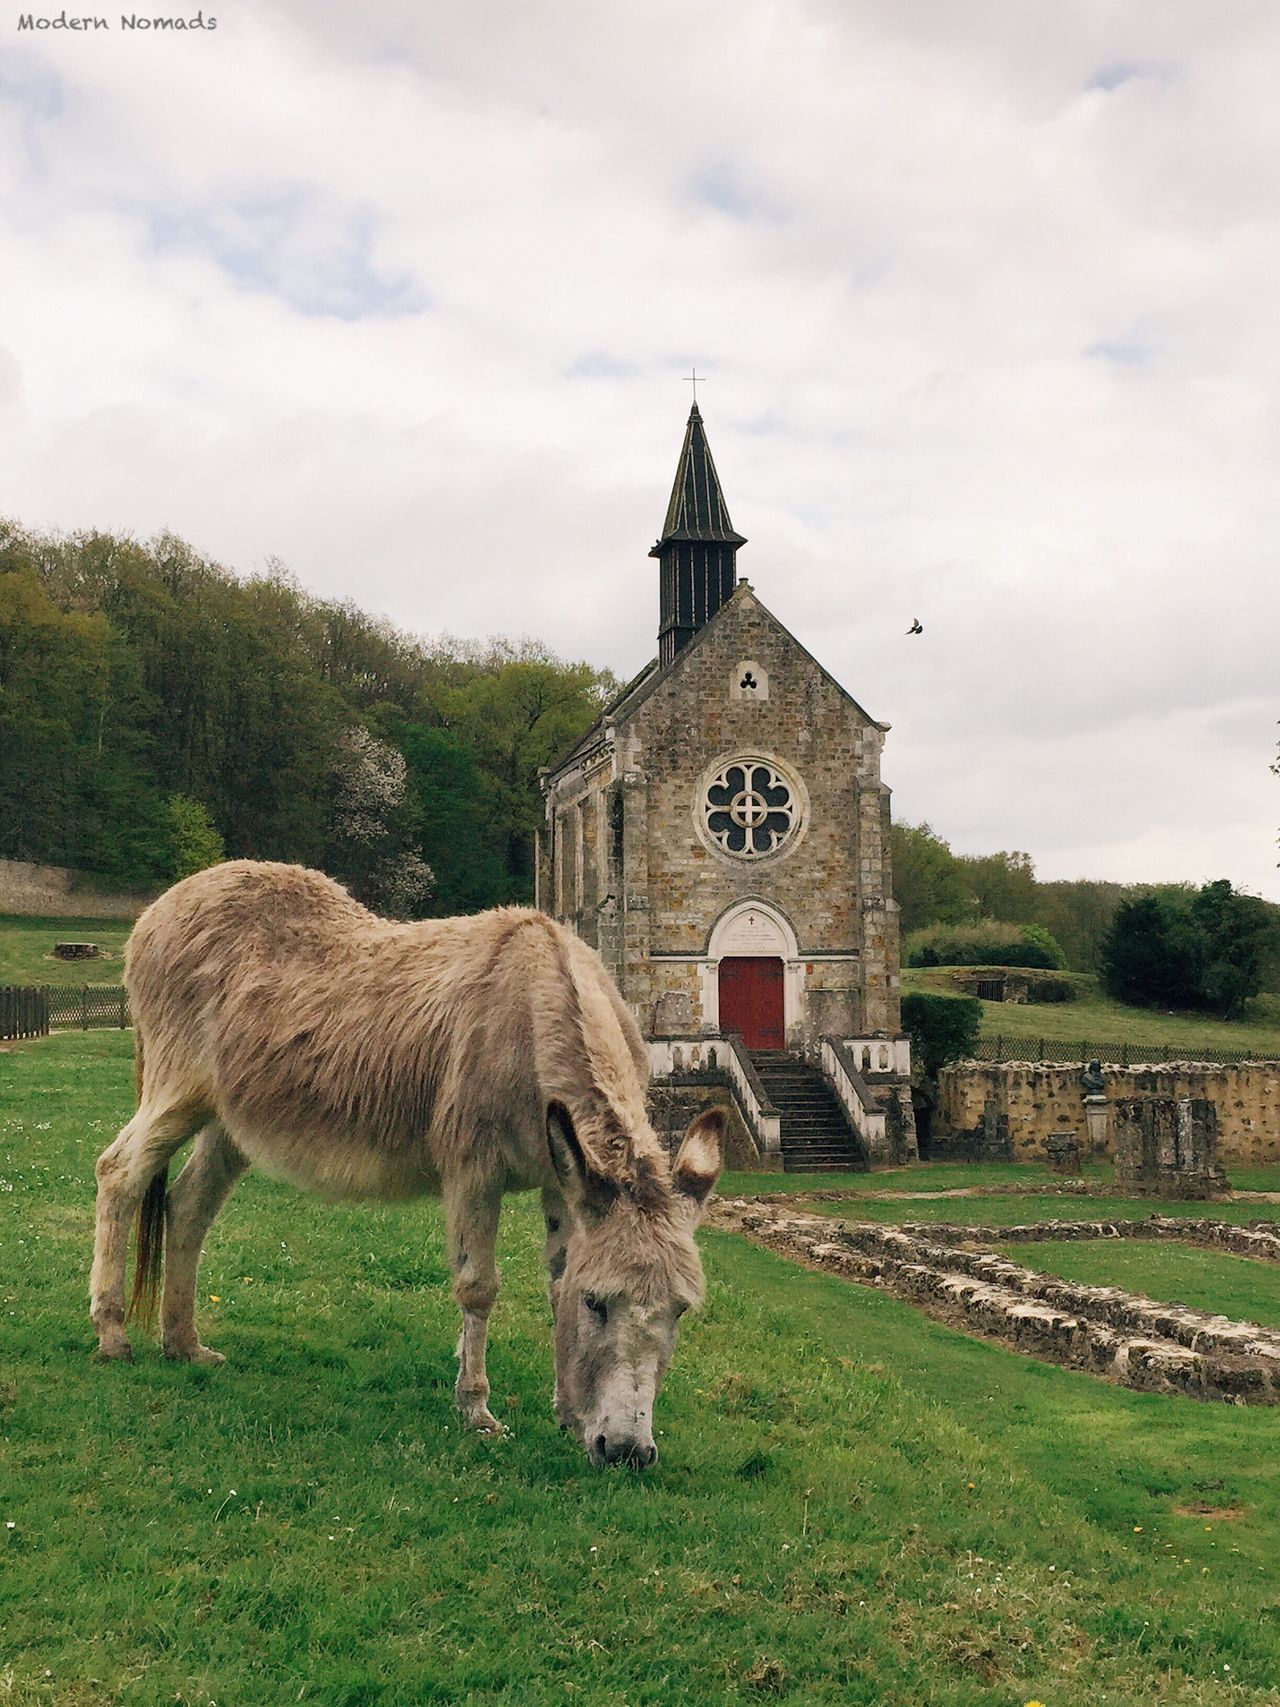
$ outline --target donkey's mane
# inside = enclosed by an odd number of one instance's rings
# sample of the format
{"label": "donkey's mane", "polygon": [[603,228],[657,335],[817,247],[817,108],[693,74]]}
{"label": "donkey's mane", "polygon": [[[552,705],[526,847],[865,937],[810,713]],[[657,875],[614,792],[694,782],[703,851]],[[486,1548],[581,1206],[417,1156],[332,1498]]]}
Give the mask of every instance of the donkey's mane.
{"label": "donkey's mane", "polygon": [[[535,1033],[557,1075],[587,1087],[568,1099],[596,1192],[604,1198],[626,1200],[649,1215],[670,1210],[673,1199],[669,1167],[662,1149],[637,1146],[636,1136],[649,1131],[641,1087],[630,1084],[611,1086],[600,1082],[611,1078],[609,1067],[618,1063],[601,1063],[592,1051],[590,1034],[562,929],[544,914],[533,914],[523,923],[543,926],[559,976],[553,985],[564,998],[558,1024],[550,1028],[538,1024],[539,1014],[535,1005]],[[640,1109],[619,1107],[623,1100],[640,1102]]]}

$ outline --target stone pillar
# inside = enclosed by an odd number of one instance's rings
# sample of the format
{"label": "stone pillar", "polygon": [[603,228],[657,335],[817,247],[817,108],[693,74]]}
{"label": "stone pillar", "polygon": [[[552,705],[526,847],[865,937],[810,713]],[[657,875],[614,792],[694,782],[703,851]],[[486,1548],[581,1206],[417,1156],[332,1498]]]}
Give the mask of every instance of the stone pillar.
{"label": "stone pillar", "polygon": [[1217,1119],[1215,1102],[1205,1098],[1147,1096],[1116,1101],[1115,1174],[1117,1188],[1130,1195],[1189,1200],[1217,1197],[1230,1188],[1217,1158]]}
{"label": "stone pillar", "polygon": [[1045,1141],[1046,1160],[1051,1171],[1058,1175],[1075,1176],[1079,1174],[1081,1163],[1081,1155],[1078,1135],[1074,1132],[1065,1131],[1051,1134]]}
{"label": "stone pillar", "polygon": [[984,1107],[978,1132],[977,1159],[984,1161],[1012,1161],[1014,1157],[1010,1139],[1007,1106],[1003,1107],[997,1097],[989,1097]]}
{"label": "stone pillar", "polygon": [[1107,1098],[1102,1094],[1087,1094],[1084,1099],[1088,1152],[1089,1156],[1102,1156],[1107,1153],[1109,1120]]}

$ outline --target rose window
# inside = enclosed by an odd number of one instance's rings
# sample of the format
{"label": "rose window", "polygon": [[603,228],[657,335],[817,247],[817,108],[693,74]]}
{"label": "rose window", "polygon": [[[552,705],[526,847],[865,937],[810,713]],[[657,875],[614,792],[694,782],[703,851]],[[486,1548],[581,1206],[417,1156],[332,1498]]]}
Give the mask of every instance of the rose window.
{"label": "rose window", "polygon": [[793,785],[772,764],[759,760],[736,760],[724,766],[707,788],[703,806],[704,824],[712,842],[724,852],[743,858],[758,858],[777,852],[791,837],[800,819],[800,807]]}

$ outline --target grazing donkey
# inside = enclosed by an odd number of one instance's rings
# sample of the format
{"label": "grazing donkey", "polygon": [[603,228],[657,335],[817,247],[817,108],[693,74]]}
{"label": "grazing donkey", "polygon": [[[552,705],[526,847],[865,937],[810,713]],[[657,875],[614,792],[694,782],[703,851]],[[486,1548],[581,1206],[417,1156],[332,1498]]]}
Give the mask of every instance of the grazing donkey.
{"label": "grazing donkey", "polygon": [[[593,1463],[653,1463],[652,1407],[684,1310],[701,1302],[703,1279],[692,1232],[721,1166],[722,1113],[713,1109],[693,1121],[670,1165],[645,1115],[646,1052],[640,1033],[598,957],[567,930],[537,911],[509,907],[470,917],[401,925],[375,917],[326,876],[295,866],[235,860],[178,882],[140,917],[129,942],[124,973],[137,1032],[138,1111],[100,1158],[91,1311],[103,1357],[131,1359],[123,1295],[129,1223],[138,1212],[138,1251],[131,1311],[153,1318],[165,1242],[161,1336],[167,1357],[205,1363],[223,1361],[197,1337],[194,1294],[201,1247],[216,1213],[250,1164],[321,1194],[355,1199],[443,1195],[453,1290],[462,1313],[456,1404],[472,1428],[495,1432],[484,1360],[488,1317],[499,1287],[493,1251],[503,1193],[541,1188],[555,1341],[556,1417],[579,1437]],[[171,1190],[166,1179],[171,1157],[193,1136],[196,1145]]]}

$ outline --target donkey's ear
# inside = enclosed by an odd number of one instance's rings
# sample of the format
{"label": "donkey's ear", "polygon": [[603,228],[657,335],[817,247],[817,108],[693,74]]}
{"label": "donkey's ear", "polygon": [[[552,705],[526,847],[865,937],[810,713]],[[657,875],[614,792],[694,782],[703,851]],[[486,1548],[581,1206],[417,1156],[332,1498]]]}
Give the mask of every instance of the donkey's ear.
{"label": "donkey's ear", "polygon": [[723,1138],[726,1119],[723,1108],[713,1107],[703,1112],[689,1126],[679,1148],[672,1169],[673,1187],[677,1194],[688,1201],[696,1214],[700,1214],[705,1202],[716,1182],[723,1164]]}
{"label": "donkey's ear", "polygon": [[548,1103],[546,1118],[546,1132],[551,1162],[562,1187],[567,1194],[577,1195],[585,1190],[588,1172],[586,1161],[569,1111],[563,1103],[554,1100]]}

